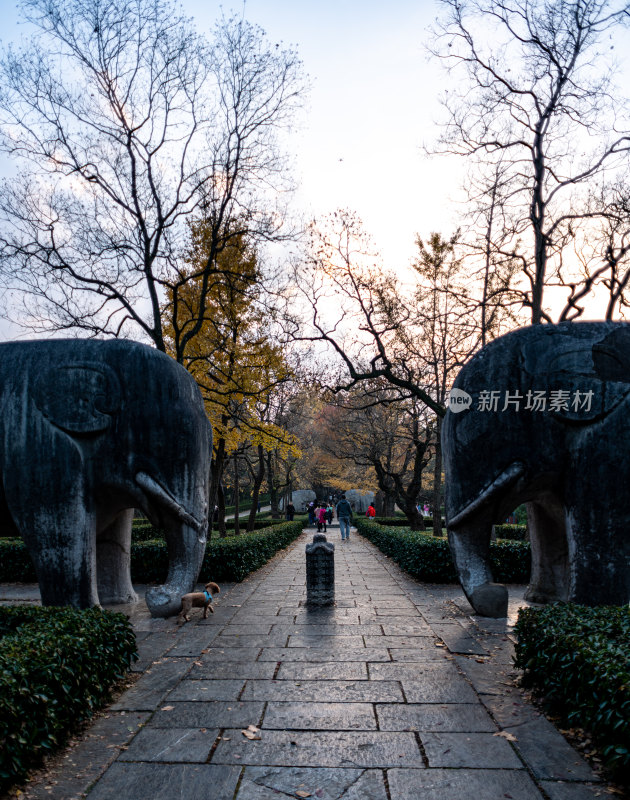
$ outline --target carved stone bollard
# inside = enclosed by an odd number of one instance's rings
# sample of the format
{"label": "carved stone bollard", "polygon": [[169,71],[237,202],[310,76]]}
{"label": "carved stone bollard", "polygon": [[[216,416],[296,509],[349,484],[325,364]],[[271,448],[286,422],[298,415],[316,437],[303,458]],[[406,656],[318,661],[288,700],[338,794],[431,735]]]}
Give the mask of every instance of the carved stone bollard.
{"label": "carved stone bollard", "polygon": [[307,605],[318,606],[330,605],[334,603],[334,551],[335,547],[333,543],[328,542],[324,534],[315,534],[312,543],[306,545],[306,565]]}

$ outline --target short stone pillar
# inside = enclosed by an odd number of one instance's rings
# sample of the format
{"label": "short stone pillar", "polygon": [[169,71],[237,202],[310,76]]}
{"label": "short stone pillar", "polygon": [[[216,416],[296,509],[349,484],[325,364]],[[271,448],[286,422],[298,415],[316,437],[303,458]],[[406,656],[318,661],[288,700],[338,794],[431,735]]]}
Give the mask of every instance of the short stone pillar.
{"label": "short stone pillar", "polygon": [[335,547],[333,543],[328,542],[324,534],[315,534],[312,543],[306,545],[306,565],[307,605],[318,606],[330,605],[334,603],[334,551]]}

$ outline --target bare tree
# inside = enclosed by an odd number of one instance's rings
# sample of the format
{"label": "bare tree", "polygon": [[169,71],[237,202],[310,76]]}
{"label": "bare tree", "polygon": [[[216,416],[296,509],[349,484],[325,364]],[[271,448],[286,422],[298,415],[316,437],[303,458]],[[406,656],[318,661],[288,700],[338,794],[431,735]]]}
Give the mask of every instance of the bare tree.
{"label": "bare tree", "polygon": [[514,236],[510,248],[504,241],[501,251],[519,260],[525,284],[520,290],[521,304],[531,310],[532,323],[551,319],[544,306],[544,292],[549,276],[579,221],[592,216],[586,202],[588,184],[606,171],[617,169],[627,160],[630,141],[626,109],[613,84],[613,65],[604,48],[604,39],[630,20],[630,5],[623,0],[513,0],[440,0],[444,12],[435,35],[433,52],[444,60],[455,79],[444,99],[446,115],[438,151],[463,155],[486,164],[500,161],[509,171],[508,179],[514,212],[510,226]]}
{"label": "bare tree", "polygon": [[424,530],[424,520],[417,507],[419,502],[427,500],[431,493],[423,489],[423,473],[435,448],[435,426],[432,414],[428,414],[425,406],[413,398],[401,402],[383,380],[373,382],[364,382],[353,391],[342,397],[337,396],[334,408],[338,412],[331,418],[322,438],[322,446],[337,459],[348,461],[365,471],[372,473],[379,489],[390,503],[385,503],[393,509],[395,503],[405,514],[412,530]]}
{"label": "bare tree", "polygon": [[[387,403],[414,404],[431,412],[422,428],[435,430],[433,448],[435,453],[433,503],[435,532],[441,534],[440,516],[442,472],[440,441],[440,421],[445,412],[448,393],[458,369],[479,344],[480,332],[478,313],[480,307],[457,249],[458,235],[445,239],[435,232],[426,243],[418,237],[418,256],[405,283],[383,269],[370,252],[357,219],[346,212],[337,212],[327,227],[313,228],[310,255],[296,281],[308,305],[307,323],[296,327],[295,336],[303,340],[324,342],[337,356],[344,370],[328,380],[328,388],[334,393],[349,393],[365,382],[388,387]],[[430,450],[419,427],[415,434],[418,476],[427,464],[421,463]]]}
{"label": "bare tree", "polygon": [[335,373],[334,380],[322,381],[333,392],[349,391],[361,381],[383,379],[399,391],[401,397],[415,397],[439,416],[445,413],[445,406],[431,394],[431,387],[417,360],[410,356],[409,342],[412,311],[402,298],[409,292],[402,287],[394,274],[383,269],[363,232],[361,220],[350,212],[340,209],[321,225],[311,225],[308,255],[296,267],[295,282],[301,303],[289,299],[290,312],[297,306],[298,315],[287,314],[293,339],[307,342],[323,342],[333,350],[342,366],[342,372]]}
{"label": "bare tree", "polygon": [[[255,240],[280,238],[284,215],[277,190],[287,188],[286,162],[276,142],[276,131],[290,123],[305,86],[300,62],[294,51],[270,43],[262,30],[237,17],[220,19],[210,40],[200,36],[169,0],[22,0],[22,12],[38,32],[24,47],[5,49],[0,65],[0,146],[15,159],[18,177],[5,181],[0,198],[0,264],[6,284],[23,292],[22,322],[34,329],[83,331],[93,335],[137,336],[166,351],[163,318],[172,321],[173,355],[182,363],[188,344],[204,325],[203,310],[217,270],[217,257],[232,237],[246,235]],[[187,221],[196,216],[206,221],[206,259],[192,270],[185,260]],[[196,308],[181,315],[182,297],[191,282],[197,283]]]}

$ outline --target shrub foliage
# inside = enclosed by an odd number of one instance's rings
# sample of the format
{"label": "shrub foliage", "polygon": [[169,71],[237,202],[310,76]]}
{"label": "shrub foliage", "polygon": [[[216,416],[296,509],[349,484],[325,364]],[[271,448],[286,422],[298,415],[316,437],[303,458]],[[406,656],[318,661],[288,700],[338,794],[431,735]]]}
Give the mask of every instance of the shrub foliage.
{"label": "shrub foliage", "polygon": [[600,745],[606,765],[626,779],[630,778],[630,607],[604,607],[592,608],[571,604],[558,604],[539,609],[520,609],[515,632],[518,638],[515,662],[524,671],[523,684],[542,694],[548,707],[570,724],[588,729]]}
{"label": "shrub foliage", "polygon": [[[453,563],[448,542],[444,539],[436,538],[425,532],[413,532],[408,528],[386,526],[358,518],[354,520],[358,531],[411,575],[422,581],[434,583],[452,583],[458,580]],[[503,541],[490,543],[490,556],[494,580],[499,582],[514,583],[527,583],[529,579],[531,558],[529,544],[525,542]]]}
{"label": "shrub foliage", "polygon": [[[199,578],[203,582],[210,580],[236,582],[243,580],[248,574],[262,566],[280,550],[286,547],[301,534],[303,526],[302,521],[293,521],[271,526],[261,530],[224,538],[214,537],[207,546]],[[151,540],[133,544],[131,554],[131,571],[132,581],[139,583],[161,582],[165,580],[168,567],[168,555],[165,540]]]}
{"label": "shrub foliage", "polygon": [[127,617],[98,609],[80,610],[66,608],[23,606],[0,606],[0,788],[4,788],[19,779],[47,753],[64,741],[81,720],[88,718],[108,698],[111,688],[124,674],[136,654],[135,638]]}

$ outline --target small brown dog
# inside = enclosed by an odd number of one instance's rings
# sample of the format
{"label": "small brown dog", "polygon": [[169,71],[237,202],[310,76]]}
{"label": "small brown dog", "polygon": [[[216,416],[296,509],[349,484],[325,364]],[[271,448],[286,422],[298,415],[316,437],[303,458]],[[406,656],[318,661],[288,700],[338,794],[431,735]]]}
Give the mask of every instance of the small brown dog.
{"label": "small brown dog", "polygon": [[189,614],[192,608],[203,607],[203,618],[206,619],[208,615],[208,610],[214,614],[214,610],[211,605],[213,598],[213,594],[219,594],[220,588],[215,582],[210,582],[206,584],[204,592],[194,592],[186,594],[182,597],[182,608],[178,620],[180,624],[190,620]]}

